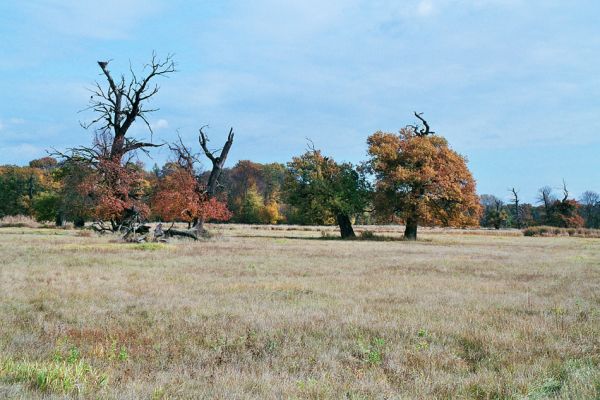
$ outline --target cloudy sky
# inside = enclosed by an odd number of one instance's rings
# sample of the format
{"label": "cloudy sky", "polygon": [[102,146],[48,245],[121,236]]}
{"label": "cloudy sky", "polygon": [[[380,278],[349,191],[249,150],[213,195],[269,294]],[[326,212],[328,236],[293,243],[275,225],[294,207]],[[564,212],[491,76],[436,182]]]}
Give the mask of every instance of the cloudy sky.
{"label": "cloudy sky", "polygon": [[[156,52],[161,56],[174,52],[178,72],[160,83],[162,89],[151,105],[161,108],[151,116],[156,141],[171,141],[178,131],[187,143],[196,146],[197,129],[207,123],[215,145],[224,138],[230,125],[237,133],[229,165],[240,159],[284,162],[305,149],[306,137],[336,159],[357,162],[366,158],[366,136],[378,130],[393,132],[414,121],[412,111],[423,112],[435,131],[447,137],[454,149],[466,156],[478,183],[478,191],[508,197],[507,188],[515,186],[527,200],[534,200],[536,188],[547,184],[559,188],[564,178],[575,196],[588,189],[600,191],[600,2],[593,0],[293,0],[215,1],[103,0],[0,1],[0,164],[22,164],[44,155],[46,149],[90,143],[91,134],[78,125],[91,115],[77,112],[86,106],[93,81],[102,79],[96,60],[109,60],[112,73],[127,72],[130,62],[137,70]],[[163,162],[169,155],[161,149],[146,163]],[[139,139],[150,136],[141,126],[136,128]]]}

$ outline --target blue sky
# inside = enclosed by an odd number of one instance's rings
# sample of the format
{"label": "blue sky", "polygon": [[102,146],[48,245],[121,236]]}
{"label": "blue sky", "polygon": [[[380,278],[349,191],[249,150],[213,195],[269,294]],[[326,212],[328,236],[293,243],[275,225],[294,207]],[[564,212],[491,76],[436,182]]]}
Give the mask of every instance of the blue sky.
{"label": "blue sky", "polygon": [[[157,142],[174,140],[177,130],[188,144],[197,146],[197,129],[207,123],[214,144],[224,139],[228,126],[233,126],[237,134],[229,165],[240,159],[284,162],[304,150],[307,136],[335,159],[357,162],[366,158],[366,137],[377,130],[394,132],[413,121],[412,111],[423,112],[435,131],[447,137],[454,149],[467,157],[481,193],[492,193],[508,199],[508,187],[516,186],[526,200],[533,201],[537,187],[548,185],[559,188],[565,178],[573,196],[589,189],[600,191],[600,27],[600,1],[510,0],[339,0],[172,1],[144,0],[33,0],[0,2],[0,163],[22,164],[45,154],[45,150],[89,143],[92,135],[78,125],[91,115],[77,112],[86,106],[91,85],[102,78],[96,60],[113,59],[109,67],[114,74],[144,64],[155,50],[159,55],[174,53],[179,72],[161,82],[161,91],[152,104],[161,109],[150,117]],[[164,149],[153,153],[154,160],[161,163],[169,156]],[[142,126],[137,126],[138,137],[149,138]]]}

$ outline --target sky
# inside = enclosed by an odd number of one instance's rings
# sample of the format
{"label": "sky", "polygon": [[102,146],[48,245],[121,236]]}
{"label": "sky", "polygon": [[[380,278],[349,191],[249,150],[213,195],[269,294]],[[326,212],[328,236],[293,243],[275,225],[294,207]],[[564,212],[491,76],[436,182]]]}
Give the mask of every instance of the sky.
{"label": "sky", "polygon": [[[515,187],[525,201],[535,201],[537,187],[548,185],[560,190],[564,178],[574,197],[586,190],[600,191],[600,2],[593,0],[289,0],[217,1],[149,0],[34,0],[0,1],[0,164],[25,165],[29,160],[45,156],[47,150],[90,144],[92,133],[79,125],[93,117],[85,109],[95,80],[104,84],[96,60],[109,60],[112,74],[127,73],[130,65],[138,72],[155,51],[160,58],[173,53],[178,72],[160,81],[161,90],[150,104],[160,110],[149,116],[156,142],[173,141],[179,133],[186,143],[198,150],[197,129],[206,124],[214,148],[224,141],[230,126],[237,133],[228,161],[230,167],[243,158],[259,162],[284,162],[305,151],[308,137],[326,154],[340,161],[359,162],[367,158],[366,137],[377,131],[396,132],[402,127],[416,122],[412,111],[422,112],[434,131],[447,138],[452,148],[467,158],[481,194],[490,192],[508,201],[510,188]],[[142,159],[148,165],[165,162],[169,156],[167,148],[152,151],[152,159]],[[140,123],[131,131],[138,138],[150,139],[150,133]]]}

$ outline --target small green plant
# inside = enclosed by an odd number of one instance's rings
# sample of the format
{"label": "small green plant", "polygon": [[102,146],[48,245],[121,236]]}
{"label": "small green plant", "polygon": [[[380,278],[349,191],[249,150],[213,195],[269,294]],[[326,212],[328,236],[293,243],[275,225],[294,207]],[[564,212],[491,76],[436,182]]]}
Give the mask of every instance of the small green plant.
{"label": "small green plant", "polygon": [[129,357],[129,355],[127,351],[127,348],[123,345],[119,347],[117,342],[118,341],[113,339],[111,343],[111,345],[110,349],[107,354],[107,358],[110,360],[126,361]]}
{"label": "small green plant", "polygon": [[126,361],[129,357],[126,348],[123,346],[122,346],[118,354],[118,360],[121,361]]}
{"label": "small green plant", "polygon": [[73,364],[79,360],[81,355],[80,356],[80,352],[78,348],[74,346],[72,346],[69,350],[68,355],[65,361],[69,364]]}
{"label": "small green plant", "polygon": [[418,342],[416,346],[416,349],[420,351],[424,351],[429,349],[429,344],[428,342],[423,340],[423,341]]}
{"label": "small green plant", "polygon": [[385,346],[385,341],[381,338],[374,338],[369,342],[365,342],[361,337],[358,341],[358,350],[362,361],[371,365],[380,365],[383,360],[383,350]]}
{"label": "small green plant", "polygon": [[166,391],[164,387],[160,386],[156,388],[153,391],[151,399],[154,400],[159,400],[165,398],[166,394]]}

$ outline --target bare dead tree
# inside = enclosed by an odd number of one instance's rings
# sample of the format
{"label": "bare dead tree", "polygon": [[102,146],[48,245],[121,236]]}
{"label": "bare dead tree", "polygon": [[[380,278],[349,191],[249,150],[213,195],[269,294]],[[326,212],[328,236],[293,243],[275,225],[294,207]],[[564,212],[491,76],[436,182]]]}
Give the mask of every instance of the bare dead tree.
{"label": "bare dead tree", "polygon": [[[212,165],[211,173],[210,173],[207,185],[207,193],[210,197],[214,196],[217,187],[218,181],[223,169],[224,164],[228,155],[230,149],[233,143],[234,135],[233,128],[230,128],[227,139],[223,147],[219,150],[209,150],[208,145],[209,140],[203,129],[207,127],[205,125],[199,129],[199,142],[203,150],[206,157],[211,161]],[[220,153],[217,157],[214,155]]]}
{"label": "bare dead tree", "polygon": [[175,64],[170,54],[163,61],[153,54],[150,62],[143,67],[143,74],[138,76],[130,65],[130,75],[127,79],[123,73],[116,80],[108,68],[109,61],[97,61],[107,82],[106,87],[97,82],[91,92],[89,104],[83,111],[93,111],[95,115],[94,119],[88,122],[80,123],[85,129],[95,128],[94,144],[90,147],[80,147],[69,149],[75,158],[96,162],[99,158],[108,159],[120,163],[125,155],[140,150],[147,153],[149,148],[163,145],[139,140],[128,136],[129,129],[137,119],[143,120],[152,137],[153,131],[147,115],[155,111],[159,108],[150,108],[147,103],[159,92],[159,86],[153,83],[156,78],[167,76],[175,71]]}
{"label": "bare dead tree", "polygon": [[563,196],[562,203],[566,203],[567,199],[568,201],[569,192],[567,188],[567,186],[565,181],[563,178],[563,189],[562,187],[563,192]]}
{"label": "bare dead tree", "polygon": [[190,174],[194,174],[195,164],[200,162],[197,154],[195,154],[184,144],[182,139],[180,135],[178,135],[178,141],[169,144],[169,148],[176,158],[176,163]]}
{"label": "bare dead tree", "polygon": [[510,190],[511,192],[513,197],[513,201],[515,212],[515,221],[518,229],[521,229],[522,225],[520,207],[520,202],[518,194],[518,192],[514,187]]}
{"label": "bare dead tree", "polygon": [[415,117],[416,117],[420,120],[423,125],[423,127],[417,124],[418,125],[408,125],[408,127],[412,129],[416,136],[426,136],[430,134],[435,134],[435,132],[430,130],[430,127],[427,121],[422,117],[423,113],[420,113],[414,112]]}
{"label": "bare dead tree", "polygon": [[537,199],[539,203],[543,204],[546,212],[547,214],[549,211],[549,209],[554,199],[553,200],[552,188],[549,186],[543,186],[542,188],[538,189],[538,195]]}

